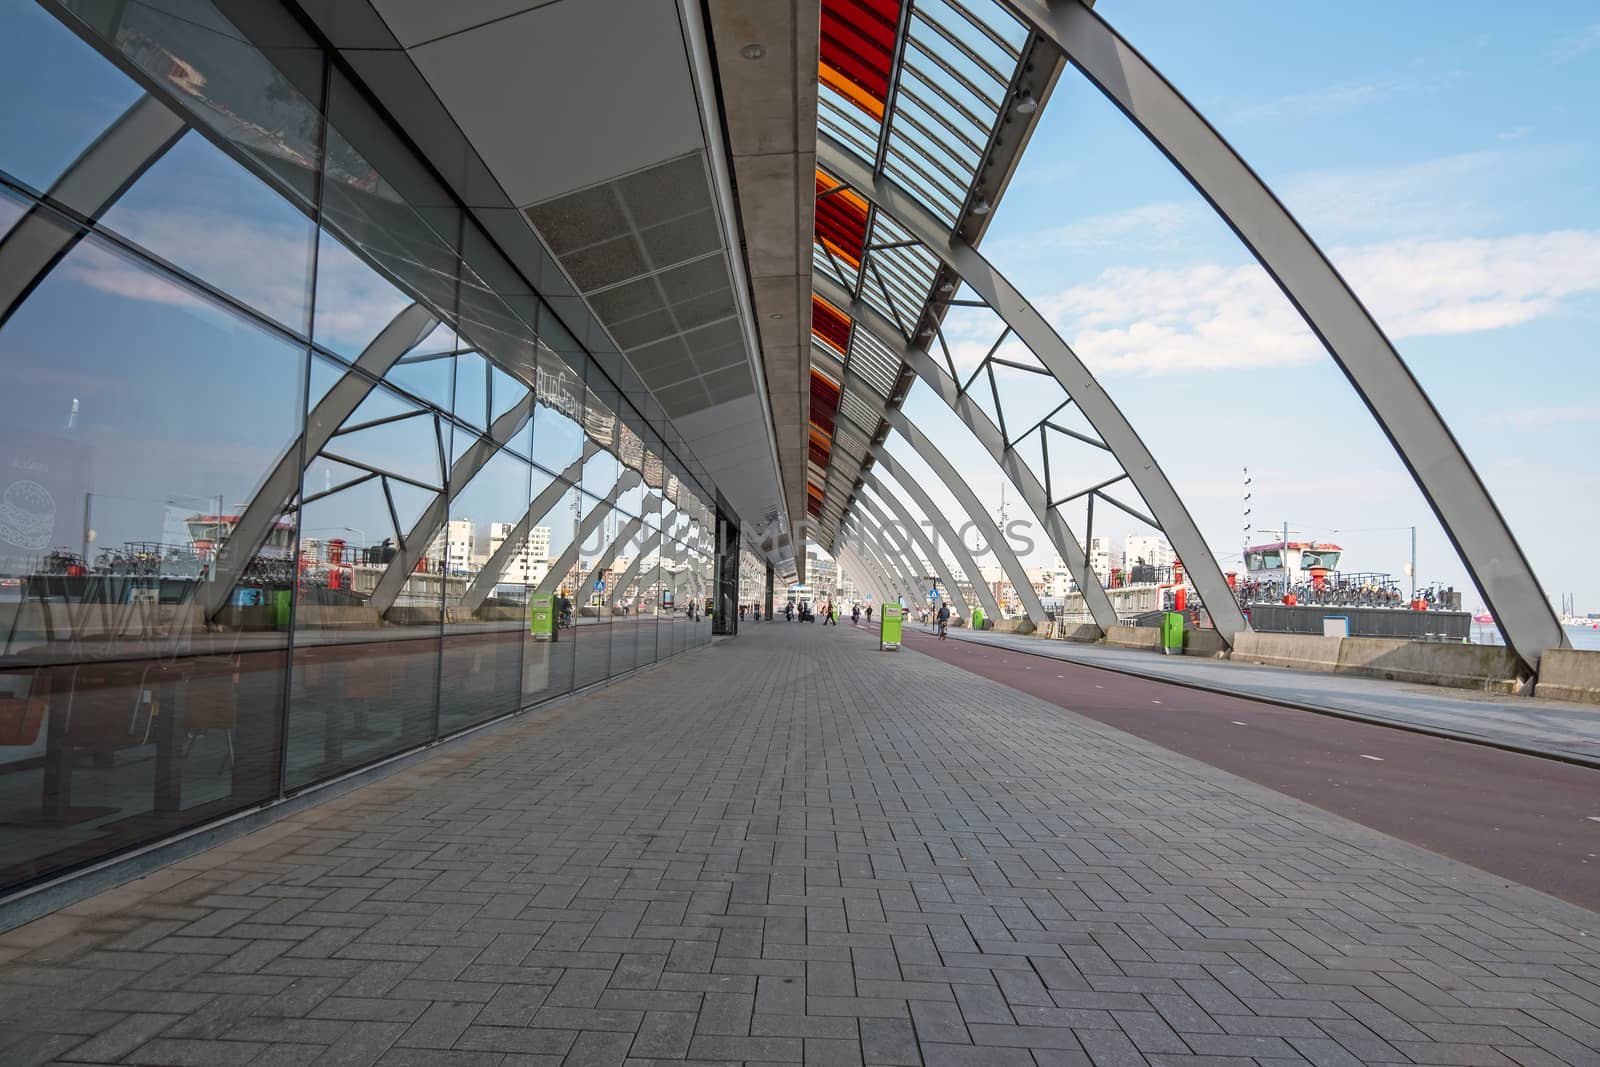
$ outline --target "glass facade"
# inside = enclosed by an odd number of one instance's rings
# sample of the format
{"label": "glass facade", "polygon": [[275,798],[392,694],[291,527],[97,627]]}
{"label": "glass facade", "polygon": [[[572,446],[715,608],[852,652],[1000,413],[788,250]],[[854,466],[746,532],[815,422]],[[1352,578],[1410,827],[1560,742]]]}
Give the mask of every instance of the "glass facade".
{"label": "glass facade", "polygon": [[[675,473],[677,462],[465,212],[322,52],[266,4],[247,33],[203,0],[0,0],[0,31],[12,46],[0,85],[16,106],[0,121],[0,620],[0,894],[284,795],[710,641],[705,610],[713,565],[708,494]],[[530,602],[547,593],[561,610],[553,642],[530,632]]]}

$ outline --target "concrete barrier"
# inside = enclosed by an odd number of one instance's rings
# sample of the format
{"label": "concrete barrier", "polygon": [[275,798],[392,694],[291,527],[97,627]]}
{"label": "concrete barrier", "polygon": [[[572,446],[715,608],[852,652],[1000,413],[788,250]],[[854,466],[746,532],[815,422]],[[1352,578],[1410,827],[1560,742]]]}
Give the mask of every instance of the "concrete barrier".
{"label": "concrete barrier", "polygon": [[1191,628],[1184,631],[1184,654],[1190,656],[1221,658],[1227,654],[1227,645],[1216,630]]}
{"label": "concrete barrier", "polygon": [[1340,644],[1336,672],[1400,681],[1514,694],[1520,691],[1522,684],[1519,662],[1507,647],[1501,646],[1424,642],[1379,638],[1346,638]]}
{"label": "concrete barrier", "polygon": [[1006,633],[1015,633],[1025,635],[1034,633],[1037,628],[1032,621],[1026,618],[1006,619],[990,620],[991,624],[990,628],[995,632]]}
{"label": "concrete barrier", "polygon": [[297,622],[299,626],[326,630],[337,629],[375,629],[382,625],[376,610],[363,606],[344,606],[309,604],[300,604],[297,609]]}
{"label": "concrete barrier", "polygon": [[1105,637],[1105,643],[1112,646],[1160,651],[1161,630],[1154,627],[1119,626],[1108,627]]}
{"label": "concrete barrier", "polygon": [[1331,673],[1337,668],[1342,638],[1291,634],[1263,633],[1247,630],[1236,635],[1230,658],[1236,661],[1271,666],[1301,669]]}
{"label": "concrete barrier", "polygon": [[1104,636],[1102,630],[1094,623],[1058,623],[1055,638],[1064,640],[1085,643],[1090,643],[1098,641]]}
{"label": "concrete barrier", "polygon": [[1600,651],[1589,651],[1562,649],[1554,649],[1543,652],[1535,694],[1539,697],[1595,704],[1600,704]]}

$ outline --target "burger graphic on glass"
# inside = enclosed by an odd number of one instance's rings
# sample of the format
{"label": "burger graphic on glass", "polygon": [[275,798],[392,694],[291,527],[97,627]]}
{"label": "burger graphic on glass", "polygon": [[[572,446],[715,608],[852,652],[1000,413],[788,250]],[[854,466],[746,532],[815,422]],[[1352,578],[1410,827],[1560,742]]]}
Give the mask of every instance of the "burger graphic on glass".
{"label": "burger graphic on glass", "polygon": [[35,481],[23,479],[12,483],[0,496],[0,540],[25,550],[39,551],[48,548],[54,530],[56,509],[53,499],[48,491]]}

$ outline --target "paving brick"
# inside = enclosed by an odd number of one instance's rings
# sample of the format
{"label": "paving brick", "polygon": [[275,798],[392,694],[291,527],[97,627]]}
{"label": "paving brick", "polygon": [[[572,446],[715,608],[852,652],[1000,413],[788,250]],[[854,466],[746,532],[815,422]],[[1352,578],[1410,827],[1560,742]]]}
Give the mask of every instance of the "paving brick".
{"label": "paving brick", "polygon": [[106,895],[0,943],[0,1063],[344,1064],[401,1067],[531,1067],[668,1062],[1078,1067],[1129,1064],[1349,1067],[1367,1062],[1586,1067],[1600,1061],[1600,954],[1593,916],[1464,869],[910,651],[880,656],[860,633],[778,625],[523,717],[463,746],[286,818],[266,831],[187,861],[157,898]]}

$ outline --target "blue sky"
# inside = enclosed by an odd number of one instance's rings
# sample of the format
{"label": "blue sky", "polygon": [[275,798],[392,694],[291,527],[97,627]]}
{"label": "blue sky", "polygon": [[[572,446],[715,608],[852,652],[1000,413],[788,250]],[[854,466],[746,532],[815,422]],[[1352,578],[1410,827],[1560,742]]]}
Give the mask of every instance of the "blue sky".
{"label": "blue sky", "polygon": [[[1164,72],[1282,197],[1374,311],[1486,480],[1550,596],[1575,591],[1582,609],[1600,611],[1600,582],[1579,548],[1600,524],[1600,479],[1592,459],[1600,412],[1600,107],[1600,5],[1579,2],[1534,4],[1507,19],[1504,5],[1191,3],[1174,0],[1102,0],[1096,9]],[[1252,468],[1254,542],[1288,521],[1293,536],[1339,541],[1351,569],[1401,571],[1408,551],[1407,525],[1418,525],[1420,579],[1466,586],[1466,572],[1387,442],[1343,378],[1247,252],[1163,157],[1071,68],[1065,71],[984,242],[984,252],[1055,322],[1145,436],[1226,566],[1243,541],[1242,467]],[[906,409],[936,428],[966,457],[977,450],[927,396],[913,396]],[[983,456],[967,464],[989,500],[998,501],[999,474]],[[965,340],[980,356],[993,338],[976,323]],[[1134,526],[1100,518],[1095,530],[1118,538]],[[1083,484],[1096,480],[1093,456],[1084,455]]]}

